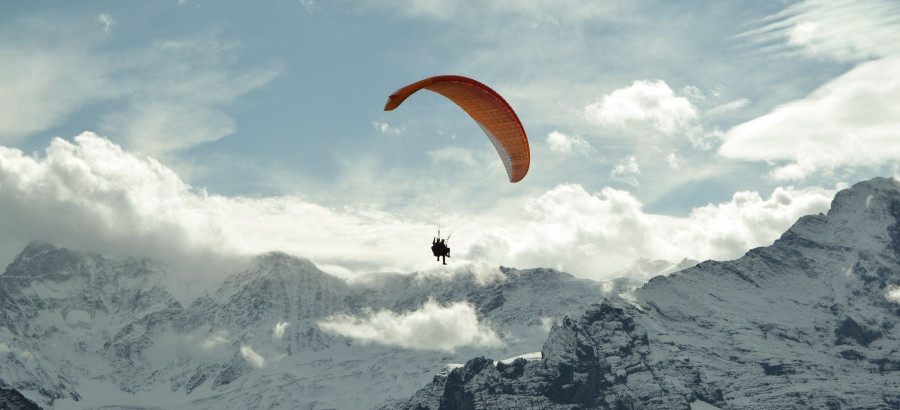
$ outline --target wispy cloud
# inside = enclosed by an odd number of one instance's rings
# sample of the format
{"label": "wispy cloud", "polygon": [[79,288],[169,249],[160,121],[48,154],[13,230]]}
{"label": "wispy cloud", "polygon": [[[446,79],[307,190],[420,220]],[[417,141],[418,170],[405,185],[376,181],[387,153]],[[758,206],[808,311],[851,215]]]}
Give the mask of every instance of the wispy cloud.
{"label": "wispy cloud", "polygon": [[97,21],[101,24],[102,28],[105,33],[110,33],[113,26],[118,23],[108,14],[103,13],[98,16]]}
{"label": "wispy cloud", "polygon": [[757,161],[770,161],[777,165],[771,175],[776,181],[799,180],[815,175],[828,175],[841,168],[874,167],[896,163],[900,157],[897,131],[900,127],[900,78],[893,74],[900,70],[900,5],[889,1],[839,2],[807,1],[792,6],[773,18],[773,22],[762,28],[745,33],[745,37],[761,42],[776,41],[785,49],[799,50],[809,55],[841,61],[864,61],[849,71],[826,83],[804,98],[779,106],[767,114],[732,128],[725,133],[719,154],[729,158]]}
{"label": "wispy cloud", "polygon": [[714,107],[705,112],[705,115],[713,116],[717,116],[727,112],[737,110],[746,106],[750,102],[748,99],[742,98],[737,100],[731,101],[727,103],[721,104]]}
{"label": "wispy cloud", "polygon": [[806,0],[791,5],[781,12],[766,19],[764,26],[742,33],[739,37],[761,45],[769,45],[763,49],[771,52],[804,54],[809,56],[840,61],[862,61],[874,58],[898,55],[900,49],[900,4],[890,0]]}
{"label": "wispy cloud", "polygon": [[551,150],[552,151],[566,156],[574,154],[587,154],[593,151],[593,149],[587,141],[578,135],[569,136],[558,131],[554,131],[548,134],[547,142]]}
{"label": "wispy cloud", "polygon": [[360,317],[345,315],[336,315],[319,322],[318,325],[325,331],[352,338],[364,343],[373,343],[419,350],[434,350],[453,351],[461,347],[488,347],[502,345],[499,335],[479,320],[475,308],[470,304],[461,302],[443,306],[434,301],[428,301],[418,310],[402,313],[397,313],[387,310],[371,312],[366,316]]}
{"label": "wispy cloud", "polygon": [[637,178],[641,175],[640,169],[638,165],[636,157],[632,156],[628,156],[617,163],[611,171],[610,176],[613,180],[624,182],[635,187],[639,186],[639,182]]}
{"label": "wispy cloud", "polygon": [[[0,39],[0,60],[17,63],[0,65],[0,105],[0,142],[14,142],[61,124],[72,115],[92,104],[113,101],[119,103],[100,112],[99,129],[124,140],[145,152],[159,154],[219,139],[235,131],[234,121],[223,109],[241,95],[264,86],[280,72],[278,68],[233,69],[236,44],[220,41],[215,35],[202,35],[185,39],[155,42],[149,45],[113,53],[103,47],[107,39],[81,27],[34,19],[19,23],[21,29],[5,31]],[[116,24],[110,15],[103,14],[97,19],[107,33]],[[30,37],[42,39],[37,46],[30,41]]]}
{"label": "wispy cloud", "polygon": [[241,354],[249,363],[255,367],[260,368],[265,367],[267,362],[265,358],[261,355],[252,349],[252,347],[248,345],[242,345],[240,349]]}
{"label": "wispy cloud", "polygon": [[273,330],[273,337],[276,339],[280,339],[284,336],[285,332],[285,330],[289,324],[289,322],[288,322],[283,321],[276,324]]}

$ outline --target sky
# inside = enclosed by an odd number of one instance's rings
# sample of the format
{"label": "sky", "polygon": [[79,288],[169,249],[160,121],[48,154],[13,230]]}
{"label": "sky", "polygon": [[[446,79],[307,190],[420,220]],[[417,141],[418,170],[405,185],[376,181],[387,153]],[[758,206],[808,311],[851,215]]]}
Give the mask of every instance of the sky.
{"label": "sky", "polygon": [[[0,2],[0,253],[0,263],[6,264],[31,240],[88,251],[157,259],[230,257],[277,250],[308,258],[329,273],[350,278],[372,272],[406,272],[435,268],[428,246],[437,229],[451,237],[451,265],[551,267],[585,278],[608,279],[621,274],[638,259],[734,259],[753,247],[769,245],[801,215],[827,211],[835,192],[857,181],[900,173],[900,4],[894,1],[547,1],[303,0],[256,2],[184,0],[174,1]],[[392,112],[382,111],[387,95],[406,84],[442,73],[473,77],[500,93],[516,111],[530,139],[531,169],[523,181],[510,185],[498,155],[477,125],[449,101],[424,90]]]}

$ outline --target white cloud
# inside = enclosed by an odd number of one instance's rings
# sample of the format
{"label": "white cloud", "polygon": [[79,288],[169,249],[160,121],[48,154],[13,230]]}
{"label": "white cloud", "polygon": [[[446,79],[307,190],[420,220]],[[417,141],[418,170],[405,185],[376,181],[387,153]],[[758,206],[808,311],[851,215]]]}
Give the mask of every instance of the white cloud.
{"label": "white cloud", "polygon": [[762,27],[743,33],[742,36],[760,44],[768,44],[767,49],[782,52],[798,51],[811,56],[842,61],[858,61],[900,54],[900,4],[890,0],[869,0],[865,1],[843,0],[809,0],[796,3],[766,20],[771,22]]}
{"label": "white cloud", "polygon": [[[187,186],[175,173],[150,157],[133,154],[92,133],[84,133],[71,142],[55,139],[42,157],[27,156],[18,150],[0,147],[0,248],[18,252],[27,241],[40,240],[80,250],[162,258],[214,255],[243,255],[278,250],[309,258],[321,265],[339,266],[350,272],[396,271],[408,272],[436,265],[428,249],[434,226],[408,216],[402,217],[371,207],[327,207],[297,196],[252,198],[215,195]],[[496,203],[494,207],[475,214],[446,214],[444,223],[453,227],[452,252],[454,266],[490,281],[497,275],[485,266],[556,267],[583,277],[602,278],[627,266],[639,257],[670,260],[737,257],[749,248],[768,244],[802,215],[826,210],[834,190],[778,188],[767,199],[754,192],[739,192],[731,201],[695,209],[687,218],[644,213],[642,204],[629,192],[607,188],[593,195],[578,185],[560,185],[540,195]]]}
{"label": "white cloud", "polygon": [[235,252],[240,239],[228,222],[224,208],[213,206],[217,200],[202,193],[195,193],[170,170],[153,159],[127,153],[107,140],[86,132],[75,138],[75,144],[58,138],[52,141],[43,159],[27,156],[18,150],[0,147],[0,200],[3,210],[0,221],[5,240],[43,240],[65,246],[103,252],[123,253],[128,255],[177,256],[197,252],[204,253]]}
{"label": "white cloud", "polygon": [[894,73],[900,72],[900,56],[866,62],[822,86],[807,97],[776,108],[770,113],[734,127],[726,132],[718,154],[726,157],[748,160],[789,162],[772,171],[776,180],[797,180],[821,172],[830,172],[839,167],[870,166],[895,162],[900,158],[900,116],[900,81]]}
{"label": "white cloud", "polygon": [[900,286],[888,286],[885,290],[885,298],[890,301],[896,303],[900,304]]}
{"label": "white cloud", "polygon": [[227,334],[227,331],[221,331],[221,330],[211,334],[200,343],[201,348],[206,351],[213,351],[217,349],[221,346],[227,345],[230,341],[226,338]]}
{"label": "white cloud", "polygon": [[404,132],[401,128],[392,126],[386,122],[378,121],[373,121],[372,124],[374,128],[383,134],[390,135],[400,135]]}
{"label": "white cloud", "polygon": [[585,277],[605,280],[640,257],[676,261],[683,258],[728,260],[738,257],[751,248],[771,244],[800,216],[827,210],[835,191],[823,189],[776,188],[767,199],[755,192],[738,192],[730,201],[694,208],[686,218],[646,213],[640,201],[629,192],[608,188],[592,195],[579,185],[565,184],[527,202],[527,217],[517,224],[505,223],[503,228],[483,229],[469,246],[469,251],[486,260],[494,260],[515,266],[550,266]]}
{"label": "white cloud", "polygon": [[111,15],[103,13],[99,15],[97,20],[101,25],[105,33],[109,33],[114,25],[118,23],[112,19]]}
{"label": "white cloud", "polygon": [[416,278],[423,281],[427,278],[438,278],[445,281],[449,281],[459,276],[471,276],[474,282],[482,286],[498,283],[506,281],[507,277],[503,274],[497,266],[480,263],[466,263],[462,264],[455,264],[449,267],[439,267],[437,266],[417,272]]}
{"label": "white cloud", "polygon": [[636,187],[640,185],[637,179],[641,174],[640,169],[635,156],[629,156],[624,158],[616,164],[610,174],[610,177],[614,180],[627,183]]}
{"label": "white cloud", "polygon": [[[552,2],[545,2],[537,0],[501,0],[489,2],[473,7],[465,2],[449,1],[412,0],[388,0],[377,3],[379,7],[390,8],[408,16],[425,17],[441,21],[455,21],[461,17],[484,18],[489,16],[518,15],[530,16],[542,20],[551,20],[553,24],[558,25],[557,19],[572,20],[583,20],[609,14],[613,6],[589,0],[563,0]],[[529,23],[534,24],[533,20]]]}
{"label": "white cloud", "polygon": [[630,133],[640,133],[653,132],[667,135],[682,131],[690,125],[697,117],[697,110],[686,98],[675,96],[671,88],[662,80],[654,81],[640,80],[634,82],[631,86],[616,90],[605,96],[599,101],[585,107],[585,114],[591,122],[608,128],[617,129]]}
{"label": "white cloud", "polygon": [[295,196],[252,198],[214,195],[188,186],[173,171],[151,158],[131,153],[95,134],[85,132],[72,142],[54,139],[43,157],[29,156],[16,149],[0,147],[0,230],[0,248],[8,253],[17,252],[29,241],[45,241],[74,249],[131,256],[163,258],[246,255],[275,250],[281,250],[313,259],[318,263],[340,265],[353,270],[415,270],[428,260],[423,255],[413,254],[408,249],[418,249],[416,238],[421,237],[423,253],[427,253],[427,241],[432,228],[428,224],[405,221],[377,209],[366,207],[329,208]]}
{"label": "white cloud", "polygon": [[[85,107],[102,102],[116,102],[100,110],[99,130],[127,139],[131,145],[149,153],[159,153],[187,148],[202,143],[216,140],[235,131],[234,121],[223,109],[237,97],[265,85],[279,73],[277,68],[234,70],[235,44],[225,43],[210,35],[170,41],[159,41],[147,46],[111,52],[104,46],[109,37],[83,28],[35,19],[17,23],[20,29],[4,31],[0,37],[0,61],[17,61],[0,67],[0,131],[0,142],[14,142],[63,123],[69,117]],[[106,32],[117,23],[107,13],[97,19]]]}
{"label": "white cloud", "polygon": [[744,107],[749,104],[749,100],[742,98],[737,100],[722,104],[714,107],[706,111],[705,115],[712,116],[717,116],[727,112],[736,110]]}
{"label": "white cloud", "polygon": [[283,321],[276,324],[273,330],[273,337],[277,339],[281,339],[284,335],[286,327],[290,324],[287,322]]}
{"label": "white cloud", "polygon": [[679,159],[675,153],[671,153],[667,155],[666,160],[667,163],[670,168],[676,170],[680,168],[679,164],[680,160]]}
{"label": "white cloud", "polygon": [[771,23],[741,35],[751,40],[763,44],[777,43],[766,48],[784,52],[801,52],[813,56],[846,62],[864,61],[849,71],[823,85],[806,97],[775,108],[770,113],[732,128],[725,135],[719,154],[730,158],[774,162],[777,166],[770,175],[777,180],[799,180],[815,175],[830,174],[837,170],[896,164],[900,155],[900,104],[900,78],[893,74],[900,71],[900,4],[888,1],[823,1],[813,0],[795,4],[770,19]]}
{"label": "white cloud", "polygon": [[248,345],[241,345],[240,351],[245,360],[255,367],[260,368],[265,367],[266,363],[266,359],[258,353],[252,349],[252,347]]}
{"label": "white cloud", "polygon": [[461,302],[443,306],[434,301],[428,301],[418,310],[399,314],[388,310],[370,312],[365,318],[346,315],[338,315],[330,317],[318,323],[322,330],[355,339],[364,343],[375,343],[419,350],[434,350],[453,351],[458,348],[467,346],[480,347],[498,346],[502,344],[497,334],[486,325],[479,321],[474,307],[467,303]]}
{"label": "white cloud", "polygon": [[592,148],[589,143],[578,135],[570,136],[557,131],[554,131],[548,134],[547,142],[551,150],[560,154],[569,155],[574,153],[579,154],[586,154],[592,151]]}
{"label": "white cloud", "polygon": [[312,14],[315,10],[319,8],[319,7],[314,0],[299,0],[301,4],[308,13]]}

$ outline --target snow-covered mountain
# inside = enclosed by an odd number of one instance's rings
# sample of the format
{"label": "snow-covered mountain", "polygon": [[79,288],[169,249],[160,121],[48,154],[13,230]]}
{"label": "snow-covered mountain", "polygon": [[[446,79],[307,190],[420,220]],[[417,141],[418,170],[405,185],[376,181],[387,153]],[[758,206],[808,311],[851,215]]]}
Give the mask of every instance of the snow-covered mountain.
{"label": "snow-covered mountain", "polygon": [[[574,314],[606,296],[636,287],[633,281],[592,282],[549,269],[488,269],[476,266],[455,271],[441,270],[411,274],[378,274],[367,283],[351,284],[323,272],[307,260],[275,252],[259,256],[232,275],[223,274],[211,291],[191,291],[192,281],[178,277],[167,266],[145,260],[112,258],[59,248],[46,244],[31,244],[0,274],[0,386],[16,390],[45,408],[95,408],[105,406],[129,406],[165,408],[371,408],[383,402],[408,398],[433,374],[476,354],[507,357],[539,350],[551,325],[567,314]],[[502,344],[476,348],[463,346],[451,351],[422,350],[365,343],[324,331],[317,323],[336,314],[363,316],[371,312],[387,310],[396,314],[415,312],[430,301],[443,305],[467,301],[477,312],[479,320],[498,334]]]}
{"label": "snow-covered mountain", "polygon": [[471,359],[463,366],[441,375],[398,407],[423,409],[488,408],[664,408],[783,409],[787,408],[840,409],[900,409],[900,181],[878,177],[837,193],[829,213],[802,217],[771,246],[753,249],[737,260],[725,262],[708,261],[666,277],[656,277],[637,290],[604,300],[578,317],[566,318],[552,329],[539,357],[497,363],[486,357]]}

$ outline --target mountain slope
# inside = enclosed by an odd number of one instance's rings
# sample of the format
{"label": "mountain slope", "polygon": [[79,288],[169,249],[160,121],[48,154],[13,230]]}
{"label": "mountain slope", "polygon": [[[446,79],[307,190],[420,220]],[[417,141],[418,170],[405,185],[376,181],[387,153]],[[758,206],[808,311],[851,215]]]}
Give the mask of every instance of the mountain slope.
{"label": "mountain slope", "polygon": [[[282,407],[369,408],[381,401],[408,397],[421,385],[420,379],[475,353],[507,357],[539,350],[551,323],[565,315],[578,312],[603,296],[635,287],[630,281],[602,283],[577,279],[568,274],[548,269],[487,269],[477,266],[404,275],[387,274],[368,284],[348,284],[321,271],[307,260],[278,253],[263,254],[223,280],[217,288],[190,301],[175,297],[185,289],[172,289],[173,279],[166,266],[145,260],[117,259],[71,251],[45,244],[30,244],[0,277],[0,380],[46,408],[71,408],[154,405],[166,408],[229,408]],[[317,323],[335,313],[364,317],[368,312],[386,310],[401,314],[417,311],[429,300],[444,305],[460,302],[471,303],[481,321],[498,333],[503,345],[483,348],[460,347],[454,351],[418,350],[360,342],[323,331]]]}
{"label": "mountain slope", "polygon": [[893,179],[875,178],[838,193],[828,214],[802,217],[771,246],[753,249],[738,260],[723,262],[708,261],[669,276],[654,278],[641,288],[592,307],[578,319],[568,319],[553,328],[543,348],[541,360],[522,360],[495,366],[485,358],[475,359],[445,376],[438,376],[403,405],[407,408],[649,408],[684,408],[705,403],[724,408],[900,408],[900,303],[889,292],[900,285],[900,183]]}

